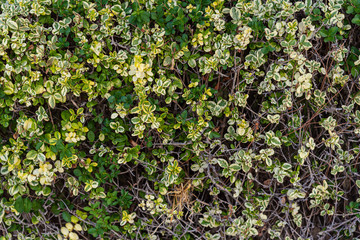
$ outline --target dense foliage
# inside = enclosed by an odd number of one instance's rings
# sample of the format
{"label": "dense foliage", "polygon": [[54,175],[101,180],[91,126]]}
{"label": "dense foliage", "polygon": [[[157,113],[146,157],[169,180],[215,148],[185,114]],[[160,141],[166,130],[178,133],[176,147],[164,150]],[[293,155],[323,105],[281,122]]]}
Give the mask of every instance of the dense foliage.
{"label": "dense foliage", "polygon": [[359,159],[360,155],[360,50],[360,0],[309,0],[301,1],[279,0],[130,0],[0,0],[0,234],[0,239],[185,239],[354,239],[360,235]]}

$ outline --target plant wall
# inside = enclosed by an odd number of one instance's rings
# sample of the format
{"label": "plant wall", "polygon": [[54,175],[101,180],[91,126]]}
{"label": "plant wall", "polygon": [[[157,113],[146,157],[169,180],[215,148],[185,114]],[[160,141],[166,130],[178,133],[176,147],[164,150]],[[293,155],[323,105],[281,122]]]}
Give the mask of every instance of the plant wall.
{"label": "plant wall", "polygon": [[360,152],[360,49],[360,0],[309,0],[301,1],[279,0],[127,0],[0,0],[0,239],[178,239],[182,240],[199,239],[356,239],[360,234],[359,162]]}

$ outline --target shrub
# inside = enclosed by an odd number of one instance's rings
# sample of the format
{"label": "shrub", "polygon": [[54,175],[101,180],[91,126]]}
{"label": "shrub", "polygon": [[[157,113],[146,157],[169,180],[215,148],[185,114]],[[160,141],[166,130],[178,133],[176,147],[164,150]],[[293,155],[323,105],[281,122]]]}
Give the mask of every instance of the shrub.
{"label": "shrub", "polygon": [[359,234],[359,180],[358,167],[360,131],[359,58],[360,0],[298,1],[280,0],[264,1],[241,0],[235,1],[217,0],[127,1],[105,0],[1,0],[0,22],[0,180],[0,239],[276,239],[355,239]]}

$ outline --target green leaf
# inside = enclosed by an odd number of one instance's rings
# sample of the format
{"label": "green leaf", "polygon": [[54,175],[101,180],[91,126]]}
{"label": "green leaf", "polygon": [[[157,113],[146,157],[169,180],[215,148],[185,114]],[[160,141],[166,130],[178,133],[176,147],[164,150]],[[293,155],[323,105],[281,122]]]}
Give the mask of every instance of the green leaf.
{"label": "green leaf", "polygon": [[74,55],[70,58],[70,62],[74,63],[75,62],[79,59],[78,58],[76,55]]}
{"label": "green leaf", "polygon": [[32,209],[33,211],[37,211],[42,208],[42,204],[41,200],[36,200],[32,201]]}
{"label": "green leaf", "polygon": [[291,164],[287,163],[283,164],[282,168],[286,170],[290,170],[291,168]]}
{"label": "green leaf", "polygon": [[96,24],[91,24],[89,29],[92,31],[95,31],[98,27],[98,25]]}
{"label": "green leaf", "polygon": [[11,20],[12,19],[8,19],[7,23],[10,28],[14,30],[17,30],[18,28],[18,26],[16,22]]}
{"label": "green leaf", "polygon": [[277,146],[281,146],[281,142],[279,138],[277,137],[273,137],[272,139],[271,137],[271,142],[272,144]]}
{"label": "green leaf", "polygon": [[170,65],[172,61],[172,57],[168,56],[166,56],[163,63],[164,66],[169,66]]}
{"label": "green leaf", "polygon": [[321,10],[319,8],[315,8],[313,11],[314,14],[319,15],[321,14]]}
{"label": "green leaf", "polygon": [[139,124],[140,122],[140,118],[139,117],[135,117],[131,119],[131,122],[134,124]]}
{"label": "green leaf", "polygon": [[351,74],[355,79],[358,75],[359,77],[359,69],[356,67],[352,67],[351,70]]}
{"label": "green leaf", "polygon": [[62,215],[63,219],[67,222],[71,222],[71,214],[68,212],[63,212]]}
{"label": "green leaf", "polygon": [[351,14],[354,13],[354,7],[349,5],[347,8],[346,12],[347,14]]}
{"label": "green leaf", "polygon": [[235,20],[239,20],[241,15],[241,13],[240,9],[234,7],[230,9],[230,16]]}
{"label": "green leaf", "polygon": [[45,162],[46,158],[46,156],[42,153],[38,153],[37,155],[37,159],[42,162]]}
{"label": "green leaf", "polygon": [[238,164],[231,164],[229,168],[230,168],[231,171],[236,172],[241,170],[243,168]]}
{"label": "green leaf", "polygon": [[193,59],[189,59],[188,64],[191,68],[195,68],[196,66],[196,60],[192,58]]}
{"label": "green leaf", "polygon": [[328,33],[326,29],[321,29],[319,32],[319,34],[323,37],[327,37],[328,35]]}
{"label": "green leaf", "polygon": [[3,175],[5,175],[9,173],[9,171],[8,166],[2,166],[0,170],[0,173]]}
{"label": "green leaf", "polygon": [[120,230],[120,228],[118,226],[114,225],[111,226],[111,227],[114,231],[119,232]]}
{"label": "green leaf", "polygon": [[77,111],[77,115],[79,115],[83,113],[84,112],[84,108],[79,108]]}
{"label": "green leaf", "polygon": [[74,171],[74,175],[78,177],[79,177],[83,174],[82,173],[80,169],[75,169]]}
{"label": "green leaf", "polygon": [[95,133],[93,131],[89,131],[87,134],[87,136],[90,142],[93,142],[95,139]]}
{"label": "green leaf", "polygon": [[23,213],[24,211],[24,202],[22,198],[20,197],[18,197],[15,202],[14,207],[19,213]]}
{"label": "green leaf", "polygon": [[10,95],[14,93],[14,85],[13,83],[9,81],[10,82],[6,82],[4,87],[3,90],[6,95]]}
{"label": "green leaf", "polygon": [[37,225],[35,224],[39,223],[39,219],[35,216],[32,216],[31,220],[32,224]]}
{"label": "green leaf", "polygon": [[214,131],[211,131],[209,135],[209,138],[212,139],[216,138],[220,138],[222,136],[220,134]]}
{"label": "green leaf", "polygon": [[56,107],[55,106],[55,97],[52,95],[51,95],[48,100],[49,106],[52,108]]}
{"label": "green leaf", "polygon": [[47,186],[48,187],[45,187],[42,191],[44,196],[48,196],[51,192],[51,188]]}
{"label": "green leaf", "polygon": [[24,201],[24,211],[25,213],[29,213],[32,209],[32,202],[29,198],[25,198]]}
{"label": "green leaf", "polygon": [[141,12],[140,10],[140,14],[141,20],[145,23],[149,23],[150,21],[150,13],[143,10]]}
{"label": "green leaf", "polygon": [[114,5],[111,9],[114,14],[118,14],[122,12],[122,9],[120,5]]}
{"label": "green leaf", "polygon": [[338,27],[331,27],[328,31],[328,36],[332,36],[336,34],[338,30]]}
{"label": "green leaf", "polygon": [[360,187],[360,180],[356,180],[356,185],[359,189]]}
{"label": "green leaf", "polygon": [[27,153],[26,158],[30,160],[34,160],[37,156],[37,152],[34,150],[32,150]]}
{"label": "green leaf", "polygon": [[98,235],[96,228],[90,228],[88,231],[88,233],[94,236],[95,237],[99,236]]}
{"label": "green leaf", "polygon": [[354,18],[353,18],[351,22],[354,24],[359,25],[360,25],[360,14],[356,14]]}
{"label": "green leaf", "polygon": [[229,167],[228,166],[228,162],[224,159],[221,158],[217,159],[217,163],[218,163],[220,167],[225,168]]}
{"label": "green leaf", "polygon": [[86,184],[84,188],[85,191],[88,192],[92,189],[92,186],[88,184]]}

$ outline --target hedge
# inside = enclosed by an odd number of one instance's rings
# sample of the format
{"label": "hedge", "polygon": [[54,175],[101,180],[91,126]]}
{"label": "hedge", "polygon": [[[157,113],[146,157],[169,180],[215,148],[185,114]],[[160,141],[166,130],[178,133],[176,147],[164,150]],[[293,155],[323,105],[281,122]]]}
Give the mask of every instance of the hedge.
{"label": "hedge", "polygon": [[236,0],[83,0],[0,0],[0,236],[0,240],[11,239],[181,239],[286,239],[356,239],[360,234],[360,176],[359,171],[360,143],[360,0]]}

